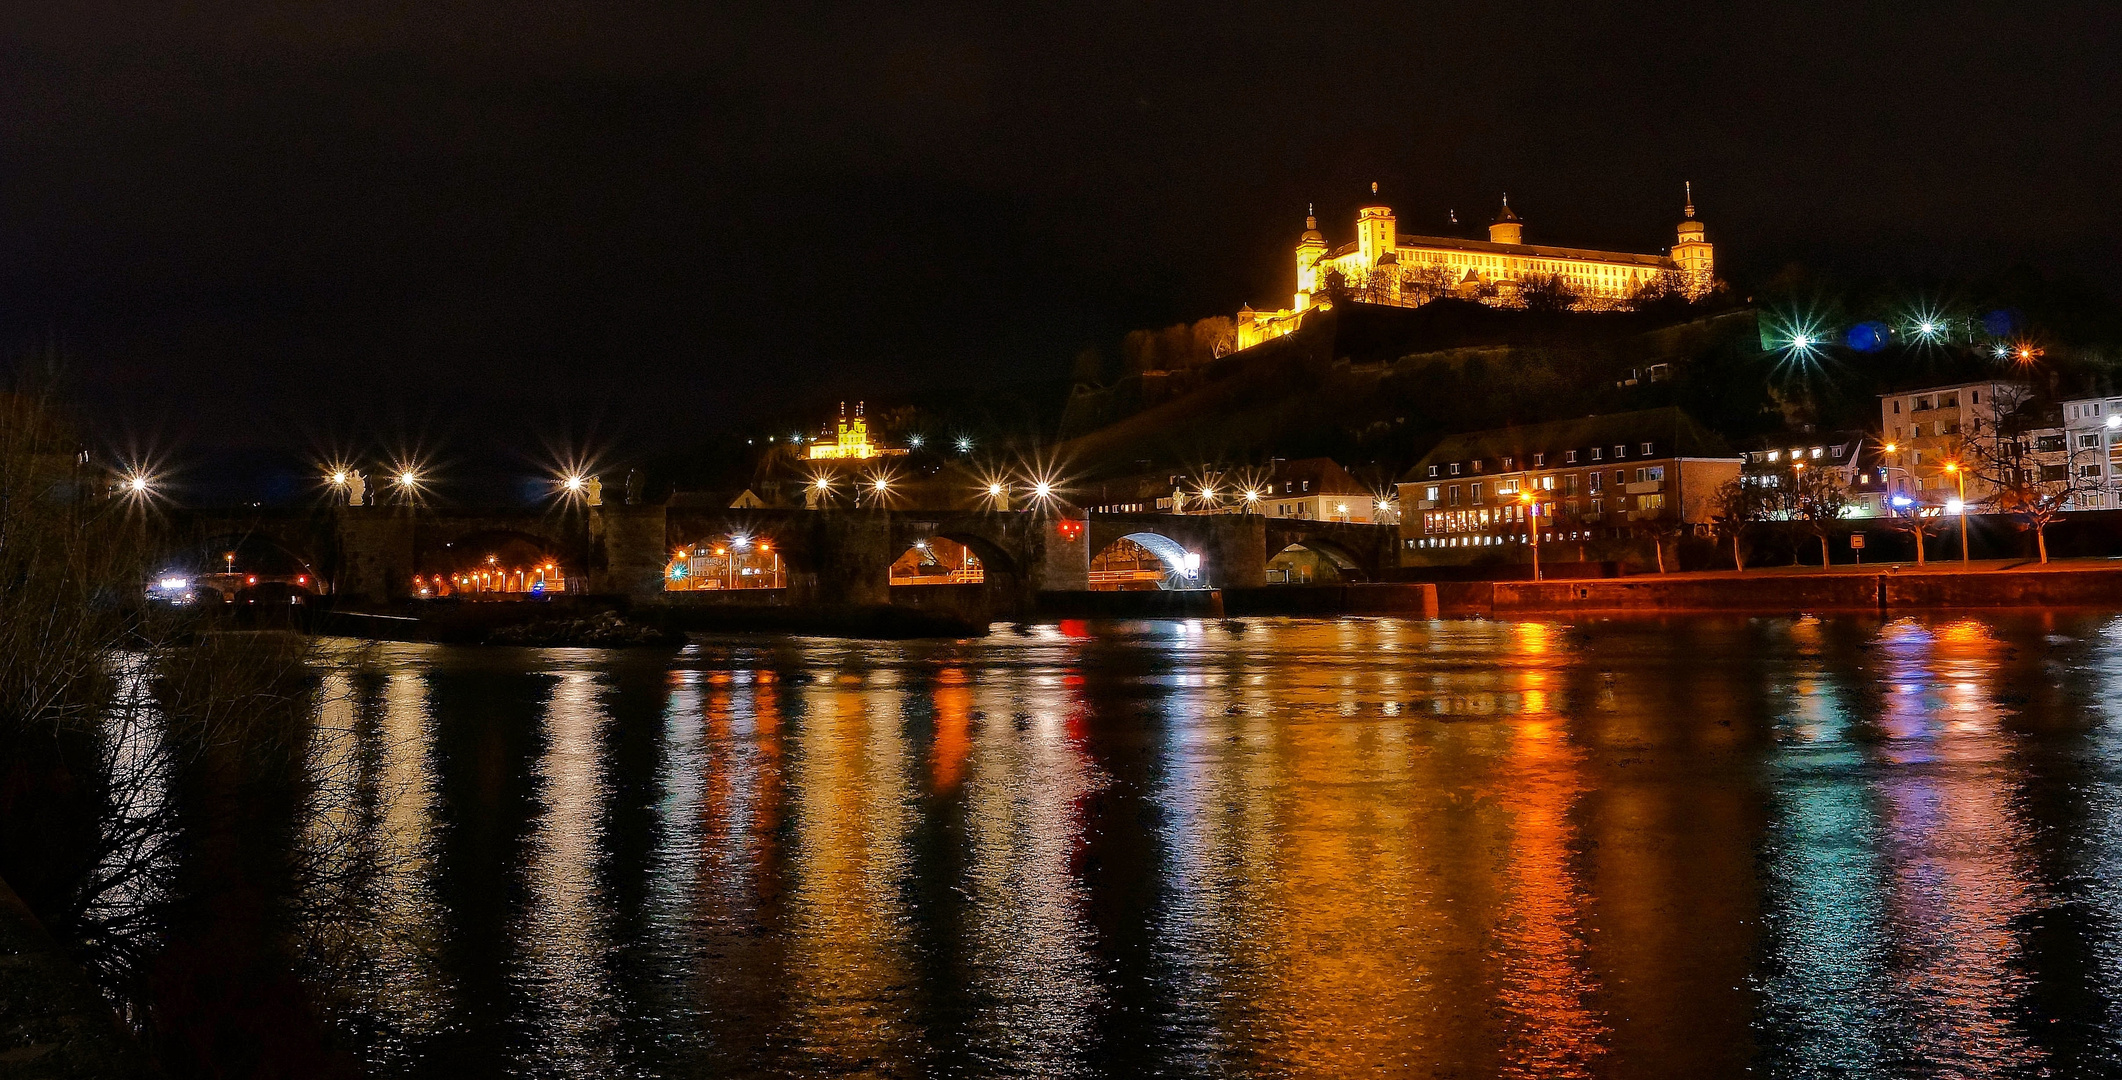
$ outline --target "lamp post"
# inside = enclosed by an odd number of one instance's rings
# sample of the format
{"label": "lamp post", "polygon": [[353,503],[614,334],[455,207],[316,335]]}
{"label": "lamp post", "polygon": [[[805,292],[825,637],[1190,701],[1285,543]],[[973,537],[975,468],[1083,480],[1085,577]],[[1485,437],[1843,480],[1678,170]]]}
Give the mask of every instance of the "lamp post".
{"label": "lamp post", "polygon": [[1530,489],[1520,496],[1527,509],[1528,527],[1532,560],[1532,580],[1537,583],[1542,579],[1539,565],[1538,506],[1534,493]]}
{"label": "lamp post", "polygon": [[1963,568],[1969,563],[1969,546],[1966,516],[1965,489],[1965,471],[1958,462],[1946,462],[1943,468],[1955,477],[1958,487],[1956,514],[1959,519],[1959,528],[1962,552]]}

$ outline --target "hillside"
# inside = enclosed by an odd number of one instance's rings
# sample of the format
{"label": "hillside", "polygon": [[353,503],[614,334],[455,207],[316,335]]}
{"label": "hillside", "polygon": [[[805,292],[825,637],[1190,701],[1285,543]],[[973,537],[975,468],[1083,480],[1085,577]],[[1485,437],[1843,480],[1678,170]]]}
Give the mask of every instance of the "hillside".
{"label": "hillside", "polygon": [[1132,468],[1324,455],[1351,464],[1396,470],[1450,431],[1676,404],[1735,438],[1782,423],[1766,392],[1758,319],[1750,308],[1709,313],[1531,313],[1442,300],[1413,310],[1348,303],[1310,316],[1300,331],[1194,370],[1125,379],[1107,388],[1077,388],[1064,421],[1064,455],[1086,473],[1126,471]]}

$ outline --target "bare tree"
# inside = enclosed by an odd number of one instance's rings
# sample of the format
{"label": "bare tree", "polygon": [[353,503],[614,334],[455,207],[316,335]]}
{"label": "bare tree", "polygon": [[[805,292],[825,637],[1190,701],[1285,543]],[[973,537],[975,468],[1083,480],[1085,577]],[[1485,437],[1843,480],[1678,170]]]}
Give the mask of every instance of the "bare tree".
{"label": "bare tree", "polygon": [[1789,511],[1792,518],[1804,522],[1808,530],[1816,536],[1820,546],[1823,568],[1830,564],[1829,536],[1834,525],[1840,521],[1851,501],[1849,490],[1837,471],[1818,468],[1805,468],[1801,465],[1791,470]]}
{"label": "bare tree", "polygon": [[2047,404],[2025,387],[2010,386],[1995,391],[1990,412],[1976,412],[1964,430],[1961,460],[1951,464],[1965,471],[1989,490],[1992,507],[2035,534],[2040,563],[2048,562],[2045,529],[2064,513],[2081,502],[2089,484],[2080,474],[2077,451],[2051,415]]}
{"label": "bare tree", "polygon": [[1740,475],[1721,485],[1713,495],[1713,519],[1719,532],[1730,539],[1736,571],[1745,569],[1741,548],[1742,536],[1754,526],[1775,516],[1777,497],[1774,490],[1761,482],[1763,478],[1755,475]]}
{"label": "bare tree", "polygon": [[1651,513],[1639,516],[1635,522],[1636,531],[1651,538],[1659,573],[1666,573],[1665,545],[1685,533],[1688,527],[1672,507],[1660,507]]}
{"label": "bare tree", "polygon": [[1895,530],[1909,534],[1915,542],[1916,562],[1920,567],[1926,563],[1926,537],[1937,534],[1943,520],[1939,513],[1940,508],[1909,495],[1896,493],[1888,498],[1889,523]]}
{"label": "bare tree", "polygon": [[1518,286],[1519,299],[1528,311],[1553,313],[1571,311],[1577,307],[1581,298],[1575,287],[1560,274],[1533,274],[1523,279]]}

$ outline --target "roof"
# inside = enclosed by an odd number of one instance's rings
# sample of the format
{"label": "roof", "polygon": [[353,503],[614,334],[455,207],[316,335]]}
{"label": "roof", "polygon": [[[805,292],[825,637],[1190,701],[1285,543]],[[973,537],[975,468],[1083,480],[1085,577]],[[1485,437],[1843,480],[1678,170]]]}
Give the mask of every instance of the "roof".
{"label": "roof", "polygon": [[[1626,446],[1626,456],[1614,460],[1637,460],[1641,442],[1653,443],[1651,458],[1724,458],[1738,460],[1738,456],[1720,435],[1703,427],[1676,406],[1494,429],[1447,436],[1402,477],[1403,483],[1427,478],[1429,465],[1481,461],[1482,470],[1461,474],[1475,476],[1493,472],[1507,472],[1529,467],[1534,454],[1550,455],[1542,468],[1562,468],[1567,464],[1584,465],[1589,461],[1566,462],[1566,451]],[[1507,469],[1501,465],[1506,456],[1518,463]]]}
{"label": "roof", "polygon": [[1303,494],[1369,494],[1369,489],[1356,480],[1348,471],[1329,457],[1310,458],[1276,462],[1269,476],[1269,484],[1309,482],[1310,486]]}
{"label": "roof", "polygon": [[[1462,238],[1402,234],[1397,237],[1396,249],[1434,249],[1496,254],[1524,258],[1544,258],[1627,264],[1668,270],[1676,265],[1668,256],[1538,245],[1512,244]],[[1332,249],[1327,258],[1334,259],[1356,252],[1360,243],[1348,242]]]}
{"label": "roof", "polygon": [[1511,244],[1452,237],[1402,235],[1397,238],[1397,246],[1403,248],[1430,248],[1499,254],[1521,257],[1570,259],[1631,264],[1659,268],[1673,266],[1669,257],[1661,255],[1521,244]]}

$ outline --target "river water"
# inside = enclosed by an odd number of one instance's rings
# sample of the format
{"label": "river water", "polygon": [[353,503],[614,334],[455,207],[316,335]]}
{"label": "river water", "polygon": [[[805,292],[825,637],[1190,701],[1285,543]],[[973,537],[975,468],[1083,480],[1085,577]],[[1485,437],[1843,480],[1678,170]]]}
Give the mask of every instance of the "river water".
{"label": "river water", "polygon": [[2122,616],[2059,614],[1919,619],[1718,618],[1563,622],[1336,620],[1066,624],[953,644],[752,638],[699,641],[679,653],[388,646],[372,676],[340,676],[317,752],[345,756],[352,781],[315,797],[304,841],[351,863],[363,911],[303,969],[343,1043],[377,1076],[1740,1076],[2117,1075],[2122,1056]]}

